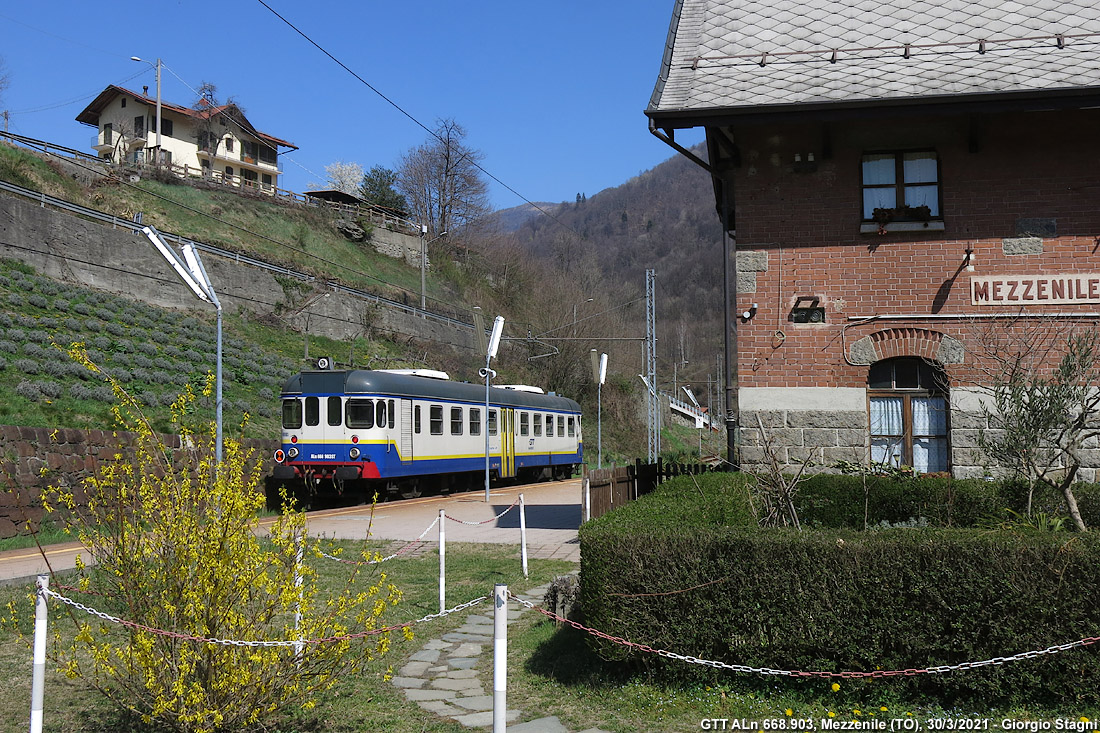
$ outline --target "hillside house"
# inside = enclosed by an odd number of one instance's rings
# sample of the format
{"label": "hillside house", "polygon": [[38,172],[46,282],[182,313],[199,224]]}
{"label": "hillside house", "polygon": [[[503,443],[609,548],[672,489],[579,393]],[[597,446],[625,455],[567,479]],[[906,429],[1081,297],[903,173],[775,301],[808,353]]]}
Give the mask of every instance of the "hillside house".
{"label": "hillside house", "polygon": [[99,94],[75,119],[97,129],[91,145],[100,158],[137,165],[154,164],[165,166],[182,175],[199,175],[237,185],[272,192],[278,187],[279,167],[279,149],[297,150],[295,145],[257,130],[235,104],[228,104],[196,109],[161,102],[161,141],[158,153],[156,102],[147,92],[138,93],[112,85]]}
{"label": "hillside house", "polygon": [[[979,432],[987,428],[978,401],[1011,348],[1070,329],[1096,329],[1100,304],[1100,7],[1085,0],[1034,3],[976,0],[969,3],[845,1],[676,0],[662,67],[646,113],[653,133],[692,158],[674,139],[678,129],[705,127],[707,160],[695,159],[712,173],[716,207],[728,233],[736,303],[730,305],[736,369],[734,380],[742,461],[747,467],[762,460],[759,423],[792,465],[813,451],[822,467],[842,460],[910,465],[923,472],[951,471],[956,477],[981,476],[991,469],[978,447]],[[1085,445],[1082,480],[1098,479],[1100,448]]]}

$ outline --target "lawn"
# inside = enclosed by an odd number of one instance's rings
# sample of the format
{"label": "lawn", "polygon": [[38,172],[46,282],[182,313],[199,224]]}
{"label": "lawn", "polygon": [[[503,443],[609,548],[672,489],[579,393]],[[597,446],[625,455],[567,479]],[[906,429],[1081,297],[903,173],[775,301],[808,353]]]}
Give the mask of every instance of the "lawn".
{"label": "lawn", "polygon": [[[509,628],[508,665],[508,707],[524,710],[522,721],[555,715],[572,731],[596,727],[612,733],[660,733],[700,730],[702,719],[755,720],[754,729],[794,729],[808,719],[820,730],[822,720],[871,722],[887,718],[910,718],[943,726],[964,725],[989,718],[991,728],[998,728],[1002,719],[1051,720],[1057,717],[1078,725],[1083,717],[1097,720],[1100,710],[995,710],[977,712],[898,704],[887,681],[840,680],[836,690],[826,679],[797,694],[777,692],[737,674],[716,672],[711,681],[676,684],[674,674],[655,675],[643,666],[627,667],[604,663],[590,650],[583,632],[558,624],[530,610]],[[343,681],[321,698],[313,711],[296,711],[271,721],[266,730],[283,733],[315,731],[457,732],[465,728],[420,709],[385,679],[430,640],[458,627],[467,613],[493,614],[485,602],[468,611],[416,625],[414,641],[406,642],[395,635],[393,648],[387,655],[369,664],[364,674]],[[457,544],[448,545],[448,603],[456,605],[491,593],[495,583],[504,583],[517,592],[540,585],[576,567],[564,561],[530,560],[530,579],[523,580],[517,551],[513,546]],[[45,730],[102,733],[145,730],[120,714],[82,682],[69,680],[48,666],[45,700]],[[420,618],[438,611],[438,555],[431,547],[416,557],[401,556],[385,565],[390,580],[403,589],[405,598],[388,621],[399,622]],[[0,632],[0,678],[6,679],[7,703],[0,713],[0,733],[25,731],[29,714],[31,653],[26,643],[6,630]],[[17,601],[29,619],[31,584],[0,587],[0,604]],[[479,677],[486,691],[492,687],[492,656],[487,646],[479,661]],[[51,629],[64,635],[72,632],[65,612],[52,605]],[[327,561],[318,568],[334,589],[343,576],[339,565]],[[342,543],[350,557],[356,543]],[[373,547],[392,550],[394,546],[380,542]]]}

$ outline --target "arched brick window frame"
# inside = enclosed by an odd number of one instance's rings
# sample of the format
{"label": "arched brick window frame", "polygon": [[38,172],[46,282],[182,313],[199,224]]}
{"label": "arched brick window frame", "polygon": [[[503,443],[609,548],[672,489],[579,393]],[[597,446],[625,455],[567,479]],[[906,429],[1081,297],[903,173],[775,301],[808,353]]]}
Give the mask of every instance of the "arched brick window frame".
{"label": "arched brick window frame", "polygon": [[899,327],[877,331],[856,341],[850,346],[848,356],[851,363],[859,365],[868,365],[881,360],[900,357],[914,357],[932,360],[944,365],[963,363],[966,349],[960,340],[937,331],[915,327]]}
{"label": "arched brick window frame", "polygon": [[852,363],[868,365],[868,414],[870,454],[872,462],[909,465],[922,472],[950,470],[948,381],[942,366],[962,362],[966,352],[962,342],[937,331],[916,327],[898,327],[877,331],[853,343],[849,352]]}

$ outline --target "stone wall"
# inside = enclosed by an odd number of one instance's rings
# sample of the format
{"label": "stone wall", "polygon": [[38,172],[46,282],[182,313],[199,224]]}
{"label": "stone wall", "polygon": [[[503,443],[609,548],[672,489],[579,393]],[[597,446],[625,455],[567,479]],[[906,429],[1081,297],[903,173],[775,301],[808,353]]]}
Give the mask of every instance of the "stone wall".
{"label": "stone wall", "polygon": [[[49,486],[63,486],[75,489],[79,501],[81,497],[79,488],[83,480],[92,475],[98,466],[127,451],[135,439],[135,433],[98,430],[58,429],[11,426],[0,426],[0,481],[0,539],[10,537],[28,528],[36,529],[43,515],[39,496]],[[270,473],[274,452],[279,446],[278,440],[245,440],[245,447],[255,449],[257,459],[262,461],[265,476]],[[178,450],[180,445],[179,435],[161,436],[167,446]]]}
{"label": "stone wall", "polygon": [[[0,256],[24,262],[46,275],[65,282],[100,289],[166,308],[210,314],[213,308],[193,296],[143,234],[56,211],[32,201],[0,192]],[[280,314],[293,327],[339,340],[370,336],[373,329],[473,348],[477,347],[473,329],[420,317],[410,310],[308,286],[285,288],[272,272],[228,258],[204,254],[204,264],[226,311],[245,310],[259,315]],[[411,266],[419,266],[420,239],[382,229],[375,229],[376,246],[400,256]]]}

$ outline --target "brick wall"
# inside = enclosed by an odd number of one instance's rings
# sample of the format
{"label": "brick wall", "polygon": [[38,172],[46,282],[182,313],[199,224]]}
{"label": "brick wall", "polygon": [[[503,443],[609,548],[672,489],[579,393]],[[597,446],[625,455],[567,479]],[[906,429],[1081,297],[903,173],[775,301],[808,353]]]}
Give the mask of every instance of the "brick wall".
{"label": "brick wall", "polygon": [[[24,530],[28,523],[34,529],[42,518],[42,510],[38,499],[43,489],[51,485],[79,487],[83,479],[91,475],[100,463],[111,460],[133,443],[136,434],[101,430],[51,429],[0,425],[0,458],[5,468],[0,496],[0,539],[10,537]],[[263,461],[265,475],[270,473],[273,452],[279,445],[278,440],[246,440],[246,447],[255,448],[257,458]],[[162,436],[167,446],[179,449],[179,435]]]}
{"label": "brick wall", "polygon": [[[1100,273],[1100,137],[1095,136],[1100,110],[991,114],[979,119],[949,117],[897,118],[734,128],[731,132],[741,155],[734,182],[739,279],[738,314],[758,304],[751,319],[737,318],[743,437],[749,459],[758,443],[752,396],[755,390],[866,389],[869,363],[894,356],[923,356],[943,363],[953,390],[986,384],[991,361],[982,353],[981,333],[990,330],[990,314],[1007,315],[1018,308],[970,305],[971,276]],[[938,154],[943,226],[883,234],[861,232],[861,157],[864,152],[933,149]],[[823,433],[792,393],[788,409],[763,412],[790,440],[786,448],[793,458],[821,438],[821,449],[866,449],[867,404],[826,409],[844,415],[836,433]],[[799,296],[816,296],[826,312],[825,324],[793,324],[786,319]],[[1100,304],[1027,305],[1026,313],[1100,313]],[[967,445],[965,453],[954,451],[956,473],[976,473],[984,460]],[[1094,316],[1060,319],[1088,329],[1100,323]],[[969,423],[953,403],[952,426]],[[973,272],[965,267],[967,249],[972,251]],[[877,316],[864,324],[848,319],[858,316]],[[972,435],[959,433],[957,443],[968,443]]]}

